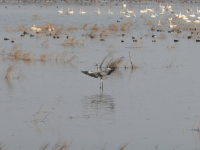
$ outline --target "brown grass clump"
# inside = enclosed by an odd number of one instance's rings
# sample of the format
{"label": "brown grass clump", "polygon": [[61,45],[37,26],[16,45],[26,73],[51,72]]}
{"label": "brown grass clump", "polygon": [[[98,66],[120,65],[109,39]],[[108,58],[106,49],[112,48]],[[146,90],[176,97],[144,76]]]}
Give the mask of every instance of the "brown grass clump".
{"label": "brown grass clump", "polygon": [[128,30],[132,27],[132,23],[129,21],[128,21],[121,26],[121,30],[124,31]]}
{"label": "brown grass clump", "polygon": [[33,20],[37,20],[41,19],[41,15],[40,17],[37,13],[33,15],[32,18]]}
{"label": "brown grass clump", "polygon": [[100,28],[96,25],[97,24],[93,25],[90,29],[94,31],[96,31]]}
{"label": "brown grass clump", "polygon": [[14,53],[13,58],[15,59],[19,59],[22,55],[22,50],[16,50]]}
{"label": "brown grass clump", "polygon": [[86,29],[88,25],[89,24],[84,24],[83,29],[86,30]]}
{"label": "brown grass clump", "polygon": [[108,36],[107,28],[103,28],[101,31],[100,35],[101,37],[104,36]]}
{"label": "brown grass clump", "polygon": [[75,38],[74,37],[72,38],[68,39],[70,40],[65,39],[62,44],[64,46],[74,46],[76,42],[75,43]]}
{"label": "brown grass clump", "polygon": [[82,39],[81,45],[84,46],[84,45],[87,40],[88,39],[84,39],[83,41]]}
{"label": "brown grass clump", "polygon": [[53,147],[52,150],[68,150],[69,146],[73,143],[71,141],[69,145],[68,145],[66,141],[66,139],[63,143],[60,139]]}
{"label": "brown grass clump", "polygon": [[166,39],[166,37],[167,37],[165,33],[160,33],[159,37],[157,38],[162,39]]}
{"label": "brown grass clump", "polygon": [[42,61],[45,61],[47,57],[47,56],[44,52],[40,57],[41,62]]}
{"label": "brown grass clump", "polygon": [[145,22],[145,25],[152,25],[153,23],[153,21],[151,20],[149,20]]}
{"label": "brown grass clump", "polygon": [[129,143],[128,143],[124,144],[124,145],[119,147],[119,150],[124,150],[125,148]]}
{"label": "brown grass clump", "polygon": [[62,26],[57,27],[55,33],[58,34],[64,34],[65,31],[67,31],[67,29],[64,25],[60,25]]}
{"label": "brown grass clump", "polygon": [[77,26],[72,26],[72,25],[68,27],[68,31],[73,32],[74,30],[78,30],[79,27]]}
{"label": "brown grass clump", "polygon": [[119,29],[119,25],[115,24],[111,24],[108,29],[111,31],[118,31]]}
{"label": "brown grass clump", "polygon": [[48,46],[48,40],[46,40],[42,43],[42,47],[47,48]]}
{"label": "brown grass clump", "polygon": [[7,26],[6,29],[7,32],[13,32],[17,31],[17,28],[12,26]]}
{"label": "brown grass clump", "polygon": [[30,29],[28,27],[24,25],[20,25],[18,28],[19,31],[26,31]]}
{"label": "brown grass clump", "polygon": [[10,81],[10,74],[13,69],[13,68],[12,64],[11,66],[9,66],[5,74],[5,79],[9,81]]}
{"label": "brown grass clump", "polygon": [[40,150],[46,150],[49,145],[50,144],[46,144],[42,145],[39,149]]}
{"label": "brown grass clump", "polygon": [[22,59],[28,61],[32,60],[36,58],[36,55],[32,53],[27,53],[23,54],[23,55]]}

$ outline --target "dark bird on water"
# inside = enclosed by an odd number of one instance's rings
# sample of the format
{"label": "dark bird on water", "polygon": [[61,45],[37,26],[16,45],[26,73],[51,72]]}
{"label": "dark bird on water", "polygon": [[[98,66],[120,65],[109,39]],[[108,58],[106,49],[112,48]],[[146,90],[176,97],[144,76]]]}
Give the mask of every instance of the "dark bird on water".
{"label": "dark bird on water", "polygon": [[80,71],[83,73],[92,77],[96,78],[100,78],[100,88],[104,89],[103,88],[103,79],[106,79],[108,75],[110,75],[116,68],[116,66],[111,67],[107,67],[105,70],[101,71],[100,72],[99,68],[97,64],[94,66],[97,66],[97,72],[87,71]]}

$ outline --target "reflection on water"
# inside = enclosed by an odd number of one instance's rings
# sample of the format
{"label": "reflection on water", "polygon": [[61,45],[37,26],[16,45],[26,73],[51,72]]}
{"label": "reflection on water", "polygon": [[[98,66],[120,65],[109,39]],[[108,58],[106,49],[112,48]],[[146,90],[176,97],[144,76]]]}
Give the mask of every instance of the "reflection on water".
{"label": "reflection on water", "polygon": [[114,116],[115,108],[114,98],[110,95],[105,94],[101,93],[102,94],[97,95],[99,94],[89,96],[85,96],[83,100],[82,101],[83,105],[82,103],[84,115],[89,115],[90,117],[94,117],[112,120],[113,116]]}

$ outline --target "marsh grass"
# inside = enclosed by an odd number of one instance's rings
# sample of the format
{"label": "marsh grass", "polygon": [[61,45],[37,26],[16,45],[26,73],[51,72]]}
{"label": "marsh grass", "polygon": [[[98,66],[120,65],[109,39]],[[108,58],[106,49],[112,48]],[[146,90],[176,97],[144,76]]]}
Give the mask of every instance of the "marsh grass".
{"label": "marsh grass", "polygon": [[20,25],[19,27],[18,25],[18,31],[28,31],[29,29],[30,28],[24,25]]}
{"label": "marsh grass", "polygon": [[101,30],[100,37],[104,36],[108,36],[108,33],[107,28],[104,28]]}
{"label": "marsh grass", "polygon": [[67,27],[63,25],[59,26],[56,26],[55,34],[66,34],[67,30]]}
{"label": "marsh grass", "polygon": [[70,38],[69,40],[65,39],[62,44],[64,46],[74,46],[76,43],[75,37]]}
{"label": "marsh grass", "polygon": [[131,22],[129,21],[125,22],[122,26],[121,24],[121,30],[124,31],[128,30],[133,26]]}
{"label": "marsh grass", "polygon": [[86,30],[88,26],[88,24],[84,24],[83,27],[84,30]]}
{"label": "marsh grass", "polygon": [[42,61],[46,61],[47,56],[44,52],[40,57],[41,62]]}
{"label": "marsh grass", "polygon": [[6,28],[6,31],[9,32],[13,32],[17,31],[17,28],[13,26],[9,26],[9,24]]}
{"label": "marsh grass", "polygon": [[41,19],[41,15],[40,17],[36,12],[34,15],[33,13],[32,20],[40,20]]}
{"label": "marsh grass", "polygon": [[111,24],[108,28],[108,30],[117,32],[119,29],[119,25],[115,24]]}
{"label": "marsh grass", "polygon": [[121,146],[120,146],[118,150],[124,150],[125,148],[126,147],[127,147],[129,143],[127,143],[125,144]]}
{"label": "marsh grass", "polygon": [[19,80],[20,79],[24,76],[24,73],[22,69],[21,68],[16,78]]}
{"label": "marsh grass", "polygon": [[68,145],[65,139],[65,141],[60,140],[53,146],[52,150],[68,150],[70,146],[72,144],[72,140]]}
{"label": "marsh grass", "polygon": [[48,148],[49,144],[44,144],[38,149],[41,150],[46,150]]}
{"label": "marsh grass", "polygon": [[165,33],[159,33],[161,34],[157,37],[160,39],[166,39],[167,37]]}
{"label": "marsh grass", "polygon": [[96,23],[95,25],[93,25],[90,29],[94,31],[100,30],[99,29],[99,28]]}
{"label": "marsh grass", "polygon": [[5,79],[9,81],[10,81],[10,75],[13,69],[13,66],[11,64],[6,71],[5,75]]}
{"label": "marsh grass", "polygon": [[43,49],[44,48],[47,48],[49,46],[47,38],[42,44]]}
{"label": "marsh grass", "polygon": [[36,55],[34,53],[30,52],[28,53],[24,53],[22,59],[23,60],[27,61],[36,60]]}
{"label": "marsh grass", "polygon": [[72,25],[68,27],[68,31],[71,32],[78,30],[80,28],[78,26],[74,26]]}

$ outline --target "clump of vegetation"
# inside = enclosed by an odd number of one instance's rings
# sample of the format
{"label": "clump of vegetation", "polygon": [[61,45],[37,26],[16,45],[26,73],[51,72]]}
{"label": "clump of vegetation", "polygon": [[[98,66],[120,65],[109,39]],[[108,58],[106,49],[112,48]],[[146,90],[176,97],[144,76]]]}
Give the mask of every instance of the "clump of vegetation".
{"label": "clump of vegetation", "polygon": [[9,81],[10,81],[10,74],[13,69],[13,66],[11,64],[6,71],[5,75],[5,79]]}
{"label": "clump of vegetation", "polygon": [[62,44],[64,46],[74,46],[76,42],[75,39],[75,37],[70,38],[69,40],[65,39]]}
{"label": "clump of vegetation", "polygon": [[42,44],[43,49],[44,48],[47,48],[49,46],[47,38]]}
{"label": "clump of vegetation", "polygon": [[108,36],[107,28],[103,28],[101,31],[100,35],[101,37],[104,36]]}
{"label": "clump of vegetation", "polygon": [[157,38],[162,39],[166,39],[166,37],[167,37],[165,33],[160,33],[159,37]]}
{"label": "clump of vegetation", "polygon": [[125,22],[121,27],[121,30],[124,31],[128,30],[132,27],[132,23],[129,21]]}
{"label": "clump of vegetation", "polygon": [[32,17],[33,20],[37,20],[41,19],[41,15],[40,17],[36,12]]}
{"label": "clump of vegetation", "polygon": [[93,25],[90,29],[94,31],[96,31],[100,28],[96,25],[97,24]]}
{"label": "clump of vegetation", "polygon": [[17,31],[17,28],[12,26],[7,26],[6,29],[7,32],[13,32]]}
{"label": "clump of vegetation", "polygon": [[20,25],[18,28],[19,31],[25,31],[29,30],[29,27],[28,27],[24,25]]}
{"label": "clump of vegetation", "polygon": [[107,28],[111,31],[118,31],[119,29],[119,25],[115,24],[112,24]]}
{"label": "clump of vegetation", "polygon": [[36,59],[36,55],[34,53],[28,52],[30,53],[24,53],[22,59],[23,60],[29,61],[34,60]]}
{"label": "clump of vegetation", "polygon": [[72,26],[72,25],[68,27],[68,31],[73,32],[74,30],[78,30],[79,27],[77,26]]}
{"label": "clump of vegetation", "polygon": [[41,62],[42,61],[45,61],[47,57],[47,56],[44,52],[40,57]]}
{"label": "clump of vegetation", "polygon": [[86,30],[88,26],[88,24],[84,24],[83,27],[84,30]]}

